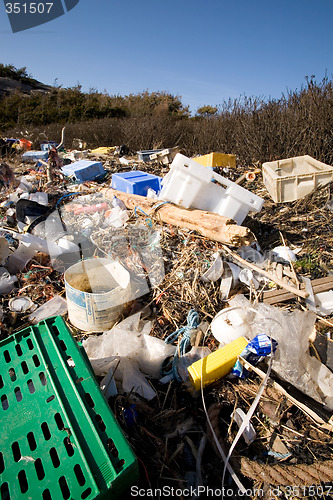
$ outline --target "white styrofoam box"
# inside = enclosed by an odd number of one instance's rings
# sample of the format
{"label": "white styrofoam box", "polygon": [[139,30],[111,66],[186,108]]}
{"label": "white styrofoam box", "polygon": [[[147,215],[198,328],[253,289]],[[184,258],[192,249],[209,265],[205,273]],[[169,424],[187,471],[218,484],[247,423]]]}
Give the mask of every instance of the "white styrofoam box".
{"label": "white styrofoam box", "polygon": [[260,211],[263,205],[264,200],[233,182],[181,154],[177,154],[170,167],[170,171],[162,180],[162,189],[159,195],[159,199],[172,202],[185,208],[194,208],[217,213],[226,217],[232,218],[237,224],[241,224],[249,211]]}
{"label": "white styrofoam box", "polygon": [[275,202],[288,202],[300,199],[314,190],[317,186],[326,184],[333,181],[333,167],[325,164],[315,159],[308,155],[306,155],[264,163],[262,169],[264,183],[270,195]]}

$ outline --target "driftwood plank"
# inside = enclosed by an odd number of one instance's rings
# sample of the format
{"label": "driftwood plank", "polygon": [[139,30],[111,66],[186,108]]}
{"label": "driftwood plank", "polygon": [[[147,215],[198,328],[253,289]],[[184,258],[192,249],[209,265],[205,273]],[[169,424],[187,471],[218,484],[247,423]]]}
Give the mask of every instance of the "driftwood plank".
{"label": "driftwood plank", "polygon": [[[263,293],[263,302],[272,305],[290,300],[294,297],[292,294],[283,289],[274,290]],[[315,294],[327,291],[333,288],[333,276],[327,276],[327,277],[316,279],[311,281],[312,286],[314,294]],[[305,288],[303,283],[300,283],[300,289],[303,290]]]}

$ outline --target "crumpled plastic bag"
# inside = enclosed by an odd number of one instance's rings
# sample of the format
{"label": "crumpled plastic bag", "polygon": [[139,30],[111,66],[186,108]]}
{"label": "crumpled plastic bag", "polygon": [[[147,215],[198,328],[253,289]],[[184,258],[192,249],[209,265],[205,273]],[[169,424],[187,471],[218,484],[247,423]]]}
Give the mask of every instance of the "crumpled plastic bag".
{"label": "crumpled plastic bag", "polygon": [[[103,379],[100,384],[100,386],[104,394],[107,398],[117,394],[117,388],[115,382],[116,381],[121,384],[123,392],[128,393],[136,393],[148,400],[152,399],[156,396],[156,392],[139,370],[137,363],[133,360],[123,357],[112,356],[108,358],[104,358],[107,375]],[[93,369],[96,367],[96,371],[100,369],[100,365],[98,364],[98,360],[91,360]]]}
{"label": "crumpled plastic bag", "polygon": [[89,358],[95,373],[98,376],[105,376],[114,363],[115,357],[120,360],[118,367],[115,372],[115,379],[122,382],[122,387],[125,392],[133,391],[137,392],[147,399],[151,399],[156,395],[149,383],[144,379],[143,374],[150,377],[158,379],[161,374],[161,367],[164,360],[168,357],[174,355],[176,348],[167,344],[162,340],[148,335],[152,327],[152,321],[141,321],[141,312],[132,315],[99,336],[91,336],[87,339],[83,341],[83,345]]}
{"label": "crumpled plastic bag", "polygon": [[[261,303],[254,305],[244,297],[238,296],[237,302],[230,301],[230,305],[236,305],[235,302],[241,305],[245,323],[250,326],[251,338],[260,333],[264,333],[278,342],[278,347],[273,360],[272,369],[280,378],[290,383],[303,392],[317,401],[333,409],[333,374],[325,365],[309,354],[309,337],[313,330],[316,318],[316,314],[312,311],[305,311],[297,310],[290,312],[281,310],[273,306]],[[258,312],[253,315],[253,309]]]}

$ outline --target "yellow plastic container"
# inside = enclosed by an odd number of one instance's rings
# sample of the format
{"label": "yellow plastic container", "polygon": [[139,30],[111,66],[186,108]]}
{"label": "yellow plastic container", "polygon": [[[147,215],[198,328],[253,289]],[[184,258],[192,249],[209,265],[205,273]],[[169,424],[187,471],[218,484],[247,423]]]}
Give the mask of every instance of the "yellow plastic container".
{"label": "yellow plastic container", "polygon": [[90,151],[92,152],[90,153],[100,155],[105,155],[110,153],[116,149],[116,147],[100,147]]}
{"label": "yellow plastic container", "polygon": [[249,341],[244,337],[240,337],[232,342],[203,358],[197,361],[187,368],[191,382],[195,389],[199,390],[201,386],[201,377],[203,382],[203,387],[225,376],[230,372],[237,360],[237,357],[247,345]]}
{"label": "yellow plastic container", "polygon": [[236,159],[235,155],[218,153],[213,151],[212,153],[197,157],[192,159],[195,161],[206,167],[225,167],[236,168]]}

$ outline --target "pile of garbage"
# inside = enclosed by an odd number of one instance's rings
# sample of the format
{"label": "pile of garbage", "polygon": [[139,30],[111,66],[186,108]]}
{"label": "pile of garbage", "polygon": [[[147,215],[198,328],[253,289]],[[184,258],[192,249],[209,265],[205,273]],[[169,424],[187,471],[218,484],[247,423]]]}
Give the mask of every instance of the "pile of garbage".
{"label": "pile of garbage", "polygon": [[[64,132],[60,143],[46,141],[34,152],[31,142],[4,138],[0,171],[1,192],[0,257],[0,344],[6,353],[8,339],[43,331],[51,318],[61,316],[80,349],[134,454],[139,474],[119,460],[114,468],[119,477],[127,471],[129,480],[121,486],[122,495],[154,496],[159,489],[181,498],[206,498],[213,489],[215,496],[277,498],[329,496],[333,474],[333,319],[333,271],[331,225],[333,168],[306,155],[258,165],[236,166],[236,156],[217,152],[189,159],[176,148],[130,152],[125,145],[88,150],[81,140],[66,150]],[[3,382],[0,389],[3,412],[12,406]],[[4,449],[0,450],[0,469],[10,474]],[[1,488],[11,499],[13,488],[7,476]],[[32,450],[13,459],[36,462]],[[0,383],[8,374],[7,364],[0,373]],[[73,370],[72,356],[66,354],[64,359]],[[58,480],[62,494],[66,498],[63,478]],[[19,478],[20,491],[24,494],[25,482]],[[81,498],[96,498],[92,491]],[[107,453],[112,454],[109,435]],[[16,153],[7,156],[14,144]]]}

